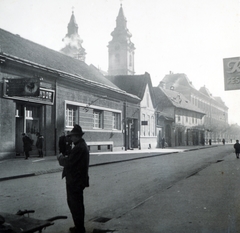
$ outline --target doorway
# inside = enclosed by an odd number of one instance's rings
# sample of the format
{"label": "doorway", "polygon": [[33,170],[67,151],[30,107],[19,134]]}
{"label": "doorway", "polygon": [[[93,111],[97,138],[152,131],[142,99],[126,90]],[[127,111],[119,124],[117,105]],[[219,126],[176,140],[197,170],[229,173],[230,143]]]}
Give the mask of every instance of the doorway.
{"label": "doorway", "polygon": [[40,130],[41,110],[41,106],[35,105],[17,103],[16,106],[16,153],[19,154],[23,154],[23,152],[22,133],[26,133],[33,141],[33,145],[31,154],[38,154],[36,146],[36,142],[37,138],[36,133],[41,131]]}

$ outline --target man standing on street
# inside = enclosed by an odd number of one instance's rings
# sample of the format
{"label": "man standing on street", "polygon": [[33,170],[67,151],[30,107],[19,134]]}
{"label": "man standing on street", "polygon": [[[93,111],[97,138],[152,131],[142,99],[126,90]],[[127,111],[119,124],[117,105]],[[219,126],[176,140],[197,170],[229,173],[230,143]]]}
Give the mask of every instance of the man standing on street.
{"label": "man standing on street", "polygon": [[43,148],[44,138],[38,131],[36,134],[37,137],[36,146],[37,147],[39,156],[37,157],[43,157]]}
{"label": "man standing on street", "polygon": [[24,133],[22,133],[23,148],[24,150],[25,155],[25,159],[28,159],[29,157],[29,151],[33,150],[32,149],[32,140]]}
{"label": "man standing on street", "polygon": [[69,134],[74,145],[70,152],[68,156],[64,156],[61,152],[57,157],[60,165],[64,167],[62,175],[62,178],[66,177],[67,202],[72,215],[73,221],[75,225],[69,229],[71,233],[85,233],[84,220],[85,212],[83,195],[83,191],[85,187],[89,187],[89,178],[88,174],[89,162],[89,151],[87,145],[85,141],[82,137],[84,133],[79,125],[75,125],[71,132]]}
{"label": "man standing on street", "polygon": [[237,159],[239,159],[240,147],[239,140],[236,140],[236,143],[234,145],[235,152]]}

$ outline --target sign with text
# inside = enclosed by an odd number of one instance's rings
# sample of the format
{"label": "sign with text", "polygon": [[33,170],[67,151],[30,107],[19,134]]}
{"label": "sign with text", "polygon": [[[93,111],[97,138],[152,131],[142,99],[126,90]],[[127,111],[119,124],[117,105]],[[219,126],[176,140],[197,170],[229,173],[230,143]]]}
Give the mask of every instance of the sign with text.
{"label": "sign with text", "polygon": [[232,58],[227,58],[223,59],[224,73],[224,78],[225,90],[239,90],[240,88],[240,57],[234,57]]}

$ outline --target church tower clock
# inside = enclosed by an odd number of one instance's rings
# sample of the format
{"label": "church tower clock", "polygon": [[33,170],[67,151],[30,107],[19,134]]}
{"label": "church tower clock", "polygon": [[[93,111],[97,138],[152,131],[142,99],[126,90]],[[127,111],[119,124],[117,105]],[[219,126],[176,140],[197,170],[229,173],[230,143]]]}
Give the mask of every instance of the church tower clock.
{"label": "church tower clock", "polygon": [[116,20],[116,26],[114,30],[111,34],[112,38],[108,45],[109,60],[108,65],[108,75],[134,75],[134,52],[135,48],[133,43],[132,43],[130,39],[132,35],[127,28],[127,21],[124,15],[122,5],[122,3]]}

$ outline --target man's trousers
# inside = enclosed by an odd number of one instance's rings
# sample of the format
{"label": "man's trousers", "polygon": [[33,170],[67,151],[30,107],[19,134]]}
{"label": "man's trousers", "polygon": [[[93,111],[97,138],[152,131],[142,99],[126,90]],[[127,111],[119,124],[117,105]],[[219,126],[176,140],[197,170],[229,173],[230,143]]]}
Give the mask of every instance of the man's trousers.
{"label": "man's trousers", "polygon": [[73,220],[77,231],[75,232],[79,233],[83,233],[85,232],[84,221],[85,211],[84,207],[84,203],[83,192],[84,188],[72,185],[68,185],[68,183],[66,187],[67,191],[67,202],[72,215]]}

